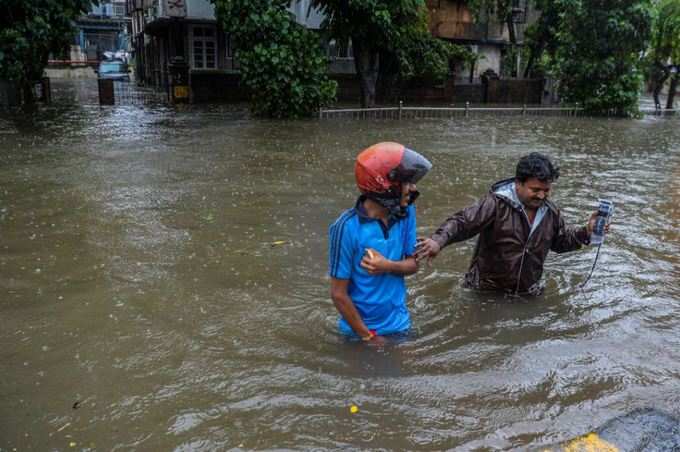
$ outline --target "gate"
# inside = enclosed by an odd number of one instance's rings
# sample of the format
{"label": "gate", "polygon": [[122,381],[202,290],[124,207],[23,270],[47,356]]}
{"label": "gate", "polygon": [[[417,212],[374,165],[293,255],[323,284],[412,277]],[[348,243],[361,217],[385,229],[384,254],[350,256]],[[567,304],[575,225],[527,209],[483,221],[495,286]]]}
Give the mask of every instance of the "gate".
{"label": "gate", "polygon": [[106,79],[99,79],[98,83],[99,101],[100,105],[109,105],[136,106],[168,104],[168,97],[167,93],[158,91],[152,88],[138,86],[134,83],[125,81]]}

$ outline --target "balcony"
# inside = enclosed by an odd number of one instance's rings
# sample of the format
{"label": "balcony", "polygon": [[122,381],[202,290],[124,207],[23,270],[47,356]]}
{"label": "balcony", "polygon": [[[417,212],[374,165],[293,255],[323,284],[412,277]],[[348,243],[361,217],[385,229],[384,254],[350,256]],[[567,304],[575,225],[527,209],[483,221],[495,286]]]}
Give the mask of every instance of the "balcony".
{"label": "balcony", "polygon": [[442,38],[473,42],[492,42],[507,41],[506,33],[498,23],[482,23],[451,21],[438,22],[433,32],[434,36]]}

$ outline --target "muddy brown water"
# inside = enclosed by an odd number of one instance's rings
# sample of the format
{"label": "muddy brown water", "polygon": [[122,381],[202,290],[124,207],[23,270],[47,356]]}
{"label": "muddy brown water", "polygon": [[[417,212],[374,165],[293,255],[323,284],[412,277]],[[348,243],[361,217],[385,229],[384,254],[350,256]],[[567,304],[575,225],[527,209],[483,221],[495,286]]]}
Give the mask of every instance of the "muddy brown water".
{"label": "muddy brown water", "polygon": [[[223,106],[163,107],[98,107],[92,82],[55,83],[55,103],[36,111],[0,115],[0,450],[131,450],[320,449],[502,450],[544,446],[585,433],[613,417],[645,406],[680,415],[680,120],[654,117],[632,120],[476,116],[469,118],[403,121],[266,121],[249,119],[243,107]],[[447,215],[479,198],[495,181],[512,175],[517,158],[533,150],[551,154],[563,169],[553,196],[570,222],[582,224],[601,196],[616,203],[615,220],[591,283],[578,291],[593,261],[593,249],[548,258],[545,296],[514,303],[459,287],[475,241],[452,245],[430,266],[408,280],[413,329],[409,338],[380,350],[345,342],[336,332],[336,313],[327,293],[327,226],[355,201],[352,161],[359,150],[382,139],[402,142],[430,157],[435,169],[419,184],[418,230],[430,234]]]}

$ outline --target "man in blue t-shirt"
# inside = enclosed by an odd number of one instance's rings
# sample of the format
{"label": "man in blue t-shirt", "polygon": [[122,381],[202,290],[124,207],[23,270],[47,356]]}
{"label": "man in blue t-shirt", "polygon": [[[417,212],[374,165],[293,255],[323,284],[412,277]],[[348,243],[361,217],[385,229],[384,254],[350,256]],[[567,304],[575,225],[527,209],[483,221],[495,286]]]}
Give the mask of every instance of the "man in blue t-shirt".
{"label": "man in blue t-shirt", "polygon": [[418,195],[415,184],[431,169],[431,163],[421,155],[396,143],[385,142],[374,145],[360,153],[355,164],[356,183],[362,194],[353,208],[346,211],[329,227],[329,274],[331,278],[331,297],[335,306],[341,315],[338,328],[342,334],[352,337],[359,337],[365,341],[381,340],[380,336],[407,331],[410,327],[410,319],[406,303],[406,288],[403,276],[417,272],[418,265],[414,257],[416,241],[416,215],[413,203]]}

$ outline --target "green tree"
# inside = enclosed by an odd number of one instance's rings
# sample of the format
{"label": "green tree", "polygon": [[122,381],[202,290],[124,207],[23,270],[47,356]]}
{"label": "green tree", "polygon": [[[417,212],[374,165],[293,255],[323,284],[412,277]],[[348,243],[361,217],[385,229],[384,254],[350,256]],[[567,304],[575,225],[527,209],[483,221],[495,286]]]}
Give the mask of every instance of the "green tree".
{"label": "green tree", "polygon": [[649,74],[653,85],[653,93],[656,106],[660,107],[659,95],[666,81],[670,78],[669,94],[667,98],[666,108],[673,109],[675,93],[680,82],[680,0],[663,0],[656,5],[650,50],[647,58]]}
{"label": "green tree", "polygon": [[256,115],[276,118],[309,116],[334,100],[337,84],[327,78],[328,60],[318,35],[297,23],[287,8],[289,2],[285,0],[211,0],[215,3],[217,17],[224,29],[230,33],[236,49],[236,57],[240,65],[241,79],[250,92],[252,109]]}
{"label": "green tree", "polygon": [[538,75],[544,75],[546,70],[544,66],[544,55],[549,56],[555,54],[557,49],[557,32],[560,22],[560,18],[562,12],[553,0],[534,0],[533,4],[541,13],[537,20],[526,28],[525,35],[525,45],[528,49],[529,54],[524,73],[524,78],[534,77]]}
{"label": "green tree", "polygon": [[624,116],[637,115],[639,94],[643,78],[641,70],[642,55],[647,46],[651,28],[651,5],[649,0],[537,0],[536,4],[542,13],[542,18],[527,32],[528,44],[532,52],[532,68],[535,61],[541,61],[544,68],[558,80],[560,96],[566,103],[579,103],[591,114],[612,114]]}
{"label": "green tree", "polygon": [[49,54],[62,51],[69,43],[74,33],[73,22],[76,18],[89,10],[93,2],[89,0],[0,0],[0,72],[0,78],[14,82],[21,89],[25,103],[34,101],[32,83],[41,78],[48,61]]}
{"label": "green tree", "polygon": [[458,45],[433,37],[427,26],[427,11],[424,7],[419,13],[420,17],[417,21],[396,31],[393,36],[389,48],[381,50],[378,83],[378,89],[386,99],[394,97],[406,82],[415,79],[431,84],[441,83],[447,80],[451,72],[452,65],[463,63],[468,63],[476,59],[477,55],[464,46]]}
{"label": "green tree", "polygon": [[[326,16],[323,26],[328,35],[339,41],[346,41],[351,39],[356,71],[359,78],[361,93],[361,103],[363,107],[371,107],[375,105],[376,97],[376,87],[380,71],[381,59],[388,59],[389,72],[383,70],[383,74],[389,74],[395,67],[402,79],[415,75],[416,60],[431,68],[436,65],[436,71],[442,69],[445,59],[448,73],[448,53],[455,54],[457,50],[435,41],[427,31],[426,20],[427,9],[423,0],[313,0],[313,4]],[[424,54],[414,55],[413,49],[426,49]]]}

